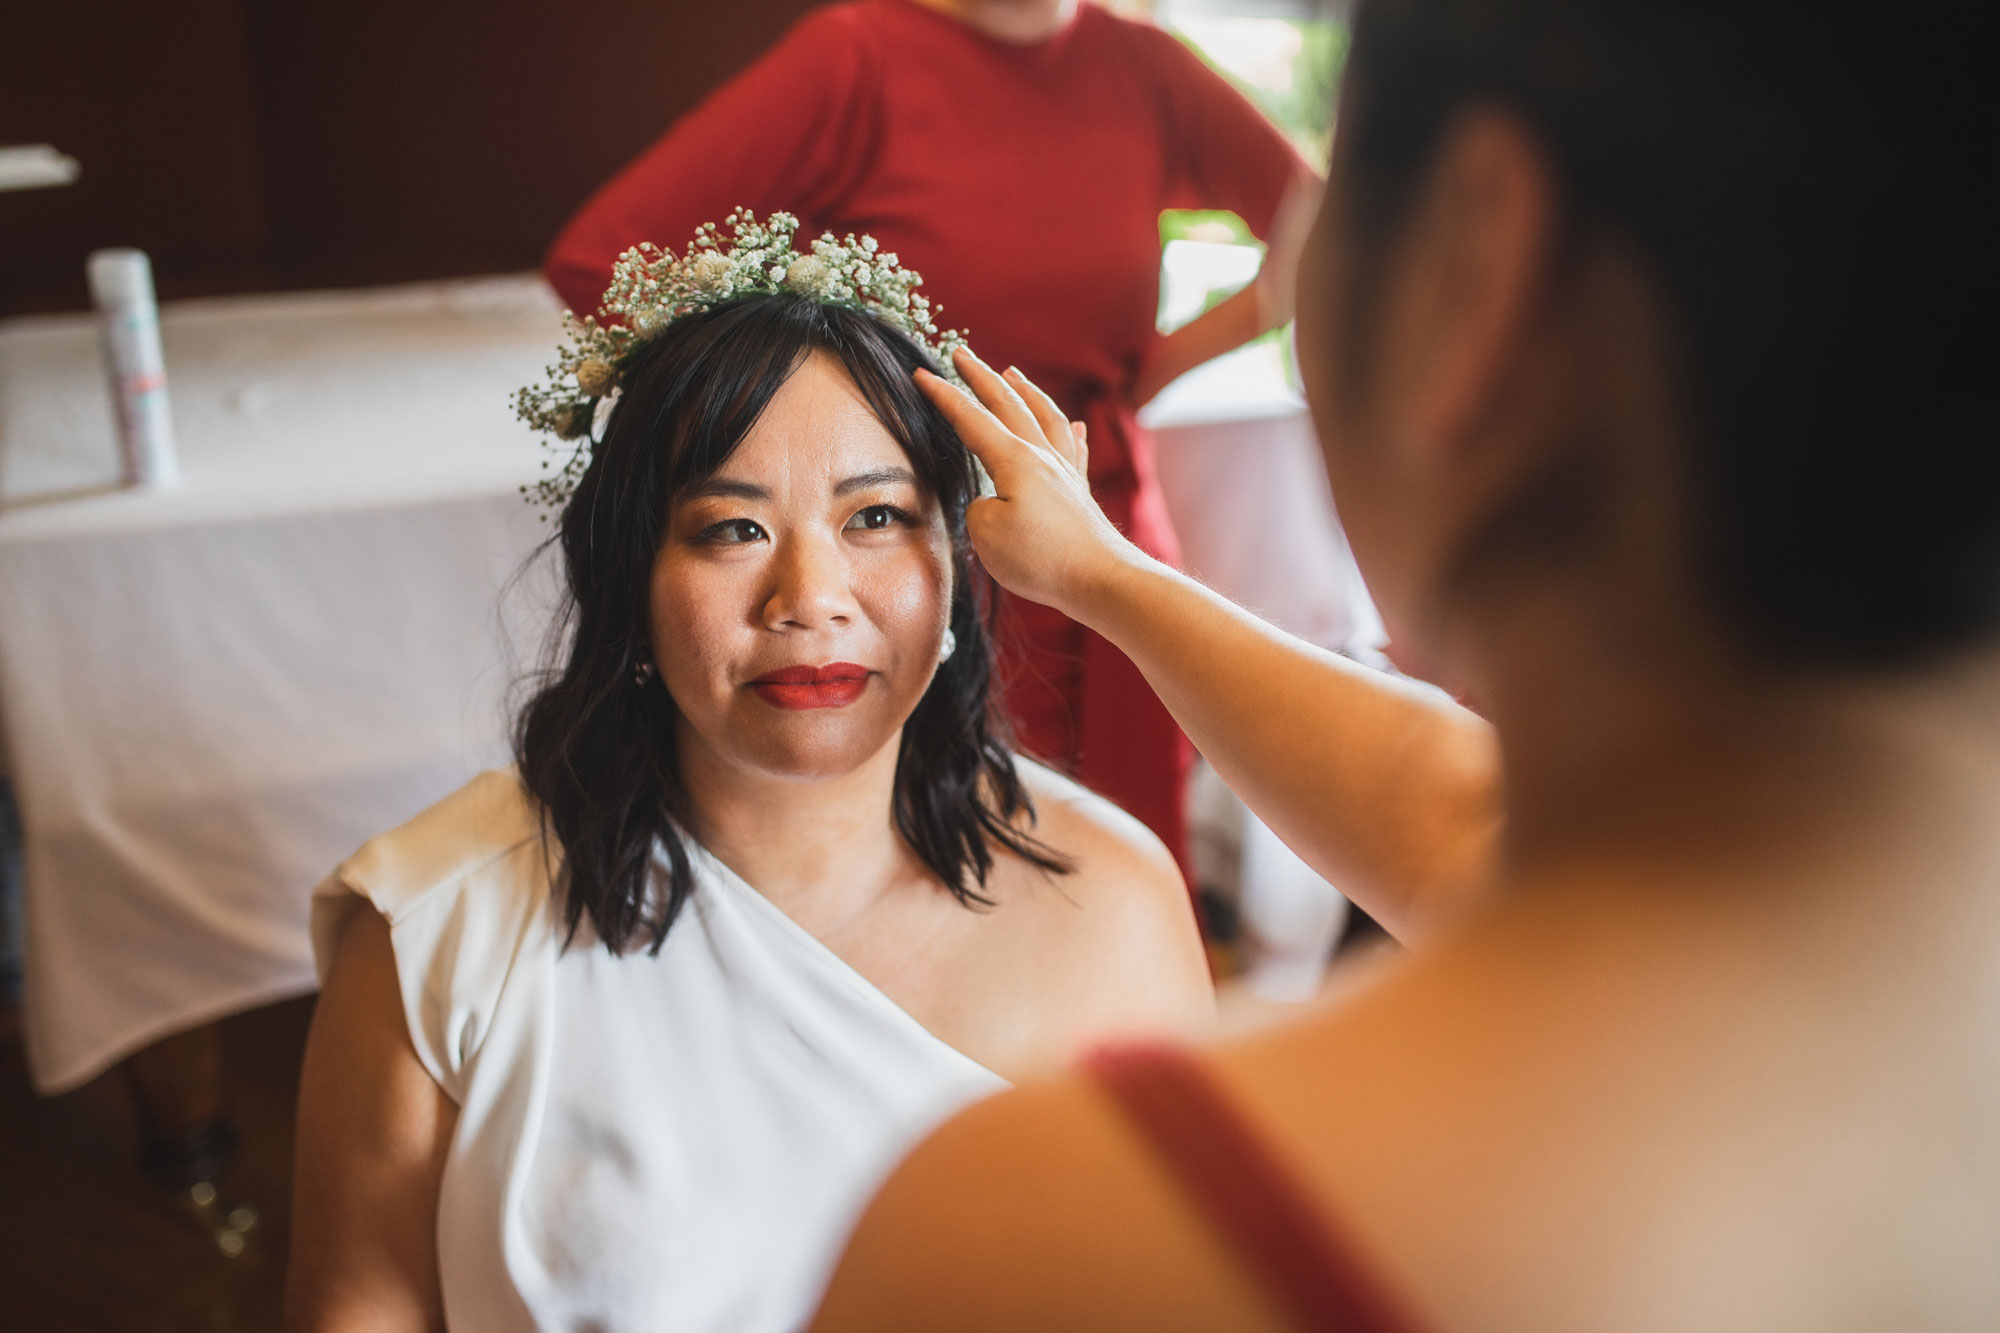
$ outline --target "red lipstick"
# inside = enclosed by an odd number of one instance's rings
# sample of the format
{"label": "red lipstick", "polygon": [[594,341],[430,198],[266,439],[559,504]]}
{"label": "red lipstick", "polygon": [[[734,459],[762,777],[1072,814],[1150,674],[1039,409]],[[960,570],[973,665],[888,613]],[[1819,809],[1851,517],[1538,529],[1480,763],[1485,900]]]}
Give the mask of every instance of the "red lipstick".
{"label": "red lipstick", "polygon": [[865,688],[869,670],[851,663],[836,662],[822,666],[793,666],[770,672],[751,681],[750,686],[768,703],[778,708],[796,710],[845,706],[859,697]]}

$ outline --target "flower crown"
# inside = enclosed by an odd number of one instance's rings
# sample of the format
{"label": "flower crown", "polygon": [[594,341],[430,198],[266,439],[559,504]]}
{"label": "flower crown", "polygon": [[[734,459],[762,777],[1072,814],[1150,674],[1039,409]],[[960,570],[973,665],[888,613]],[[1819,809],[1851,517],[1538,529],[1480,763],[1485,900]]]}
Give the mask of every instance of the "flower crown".
{"label": "flower crown", "polygon": [[740,296],[763,293],[790,293],[865,312],[900,330],[931,352],[948,378],[957,379],[951,356],[965,340],[961,331],[938,329],[928,299],[914,292],[923,280],[868,235],[838,240],[829,232],[812,242],[809,254],[792,248],[800,221],[790,213],[776,212],[760,223],[750,210],[740,208],[727,215],[728,243],[717,223],[703,224],[680,257],[649,243],[625,251],[617,260],[597,317],[564,312],[564,340],[544,382],[517,391],[516,415],[549,436],[562,464],[522,493],[553,510],[564,504],[580,479],[630,362],[644,345],[675,321]]}

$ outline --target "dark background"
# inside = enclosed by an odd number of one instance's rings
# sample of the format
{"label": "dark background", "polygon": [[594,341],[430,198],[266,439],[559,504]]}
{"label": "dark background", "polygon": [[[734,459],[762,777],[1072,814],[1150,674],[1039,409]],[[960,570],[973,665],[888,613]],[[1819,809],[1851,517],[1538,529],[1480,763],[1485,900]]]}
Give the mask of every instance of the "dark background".
{"label": "dark background", "polygon": [[83,257],[102,245],[133,245],[150,252],[162,299],[236,291],[353,285],[533,269],[559,225],[586,196],[682,112],[771,44],[814,0],[246,0],[23,0],[9,5],[0,52],[0,144],[49,143],[82,162],[82,179],[67,188],[0,193],[0,315],[87,307]]}

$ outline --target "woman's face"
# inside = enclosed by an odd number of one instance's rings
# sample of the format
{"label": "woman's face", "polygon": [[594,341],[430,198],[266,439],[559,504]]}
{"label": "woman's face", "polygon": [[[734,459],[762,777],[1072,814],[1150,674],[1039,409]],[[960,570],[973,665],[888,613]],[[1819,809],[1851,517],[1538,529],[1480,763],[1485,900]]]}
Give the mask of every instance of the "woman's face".
{"label": "woman's face", "polygon": [[895,742],[936,671],[952,595],[950,543],[937,502],[921,489],[908,459],[835,358],[815,352],[783,386],[721,470],[677,499],[652,573],[651,638],[655,663],[680,715],[679,738],[684,767],[716,761],[737,769],[799,780],[848,774]]}

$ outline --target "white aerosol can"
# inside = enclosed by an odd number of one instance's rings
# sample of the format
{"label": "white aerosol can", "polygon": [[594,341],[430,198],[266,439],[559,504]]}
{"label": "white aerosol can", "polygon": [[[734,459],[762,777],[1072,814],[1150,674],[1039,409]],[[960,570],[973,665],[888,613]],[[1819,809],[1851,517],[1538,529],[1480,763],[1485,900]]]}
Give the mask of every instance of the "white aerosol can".
{"label": "white aerosol can", "polygon": [[99,314],[105,360],[117,421],[123,480],[128,485],[158,488],[175,486],[179,478],[156,301],[149,259],[143,251],[127,248],[94,250],[87,258],[88,283]]}

